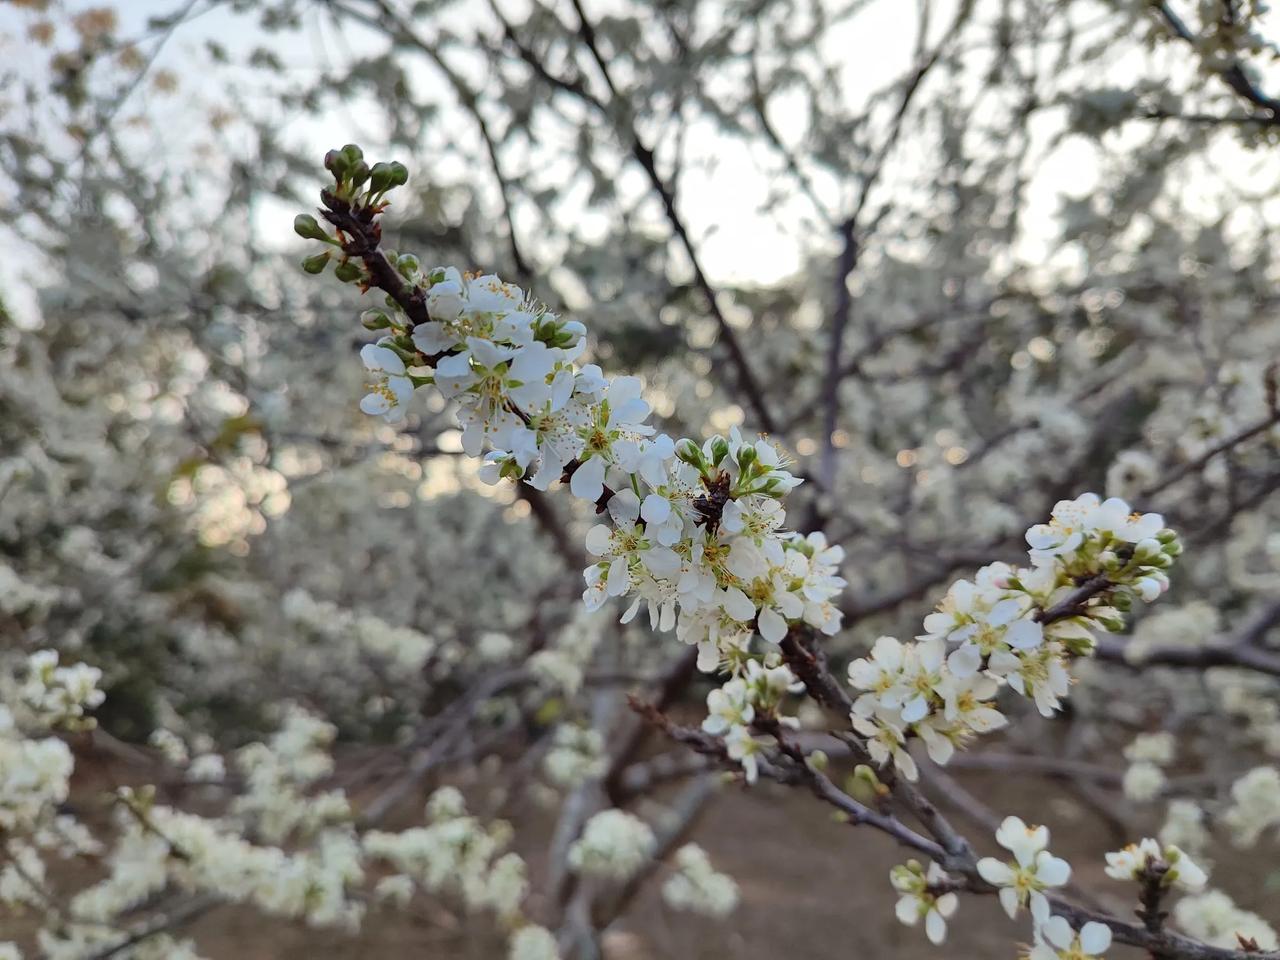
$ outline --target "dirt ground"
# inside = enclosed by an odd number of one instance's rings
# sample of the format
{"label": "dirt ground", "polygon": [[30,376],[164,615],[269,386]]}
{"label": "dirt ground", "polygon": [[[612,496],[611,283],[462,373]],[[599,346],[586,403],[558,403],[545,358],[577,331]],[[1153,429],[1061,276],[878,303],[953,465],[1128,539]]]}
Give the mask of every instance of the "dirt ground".
{"label": "dirt ground", "polygon": [[[828,809],[808,794],[766,783],[750,788],[725,786],[696,826],[690,838],[706,848],[716,866],[731,874],[741,886],[742,902],[730,920],[715,921],[670,910],[659,895],[660,880],[649,883],[626,916],[605,933],[605,960],[881,960],[925,960],[930,957],[999,960],[1016,957],[1030,934],[1026,918],[1009,922],[992,898],[964,897],[944,948],[930,946],[921,929],[905,928],[895,920],[888,871],[908,855],[880,833],[835,822]],[[351,960],[409,956],[443,960],[501,960],[506,954],[485,923],[432,908],[431,915],[372,910],[358,937],[270,919],[250,910],[224,906],[209,913],[188,929],[202,955],[213,960]],[[1102,853],[1119,845],[1113,832],[1059,784],[1041,778],[971,774],[958,779],[998,810],[1052,825],[1052,850],[1070,860],[1082,885],[1101,898],[1101,905],[1123,916],[1131,907],[1123,900],[1124,886],[1104,877]],[[1280,923],[1280,893],[1260,881],[1236,872],[1223,886],[1240,904]],[[989,852],[997,852],[984,831],[953,812],[955,822]],[[549,823],[537,818],[521,826],[522,835],[549,835]],[[1138,951],[1117,947],[1108,956],[1122,960],[1144,956]],[[79,789],[98,792],[104,784],[101,771]],[[420,798],[402,810],[403,826],[411,823]],[[1154,824],[1137,819],[1130,829],[1149,830]],[[1275,856],[1249,859],[1275,864]],[[540,874],[533,854],[534,879]]]}

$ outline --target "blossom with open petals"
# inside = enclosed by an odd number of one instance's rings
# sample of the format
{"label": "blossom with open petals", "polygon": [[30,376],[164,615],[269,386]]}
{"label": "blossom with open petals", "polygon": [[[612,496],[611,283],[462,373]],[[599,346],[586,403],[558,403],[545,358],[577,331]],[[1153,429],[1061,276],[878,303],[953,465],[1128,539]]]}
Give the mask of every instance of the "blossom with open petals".
{"label": "blossom with open petals", "polygon": [[1016,916],[1019,907],[1031,905],[1034,911],[1048,906],[1042,890],[1063,886],[1070,879],[1071,867],[1065,860],[1054,856],[1047,850],[1049,831],[1045,826],[1030,827],[1017,816],[1006,817],[996,834],[997,843],[1014,854],[1014,861],[1003,861],[990,857],[981,859],[976,867],[984,880],[1000,888],[999,899],[1007,914],[1012,918]]}

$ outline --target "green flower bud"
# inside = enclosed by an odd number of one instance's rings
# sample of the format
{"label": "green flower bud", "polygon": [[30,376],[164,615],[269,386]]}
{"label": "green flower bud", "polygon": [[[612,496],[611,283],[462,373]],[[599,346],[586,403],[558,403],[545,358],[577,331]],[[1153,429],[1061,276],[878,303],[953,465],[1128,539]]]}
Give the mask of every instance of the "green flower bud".
{"label": "green flower bud", "polygon": [[338,280],[345,283],[357,281],[363,276],[363,272],[359,265],[353,261],[348,260],[339,264],[335,269],[335,275]]}
{"label": "green flower bud", "polygon": [[314,216],[307,214],[300,214],[295,217],[294,224],[294,230],[296,234],[305,239],[309,239],[332,242],[332,238],[322,228]]}
{"label": "green flower bud", "polygon": [[1140,561],[1145,561],[1163,552],[1163,545],[1157,539],[1142,539],[1134,547],[1134,557]]}
{"label": "green flower bud", "polygon": [[387,328],[392,326],[392,321],[385,311],[378,308],[367,310],[361,314],[361,322],[364,327],[369,330],[374,331]]}
{"label": "green flower bud", "polygon": [[318,254],[305,258],[301,264],[304,271],[309,274],[316,275],[322,273],[326,267],[331,255],[327,250]]}
{"label": "green flower bud", "polygon": [[758,456],[754,447],[749,444],[744,444],[738,449],[737,458],[741,470],[745,473],[749,472],[749,468],[757,461]]}
{"label": "green flower bud", "polygon": [[369,182],[370,190],[376,194],[384,193],[393,186],[394,173],[389,163],[383,162],[378,162],[371,167]]}
{"label": "green flower bud", "polygon": [[406,166],[397,161],[392,161],[389,165],[392,171],[392,186],[402,186],[406,184],[408,179],[409,173]]}
{"label": "green flower bud", "polygon": [[713,440],[711,446],[711,461],[713,466],[718,466],[727,456],[729,452],[729,448],[727,440],[721,436],[716,436]]}
{"label": "green flower bud", "polygon": [[815,750],[807,756],[806,761],[810,768],[823,773],[829,766],[829,756],[823,751],[819,750]]}
{"label": "green flower bud", "polygon": [[1082,657],[1090,655],[1093,651],[1096,645],[1095,641],[1092,637],[1088,638],[1080,637],[1069,637],[1062,641],[1064,647],[1071,654],[1078,657]]}
{"label": "green flower bud", "polygon": [[1156,533],[1156,539],[1165,544],[1171,543],[1177,540],[1178,536],[1177,532],[1169,528],[1165,528]]}
{"label": "green flower bud", "polygon": [[325,154],[324,165],[339,183],[345,179],[349,171],[351,163],[347,156],[340,150],[330,150]]}
{"label": "green flower bud", "polygon": [[348,143],[341,148],[341,153],[345,156],[349,168],[354,169],[356,165],[363,161],[363,152],[358,145]]}
{"label": "green flower bud", "polygon": [[866,805],[875,805],[888,793],[888,789],[881,781],[876,773],[870,766],[859,763],[845,781],[845,790],[853,797]]}
{"label": "green flower bud", "polygon": [[359,161],[352,167],[350,179],[354,188],[358,188],[369,179],[371,171],[369,166],[364,161]]}
{"label": "green flower bud", "polygon": [[676,455],[681,461],[702,470],[705,464],[701,449],[697,443],[690,439],[684,438],[677,443],[675,450]]}
{"label": "green flower bud", "polygon": [[418,258],[410,253],[399,257],[397,261],[397,268],[401,275],[407,279],[411,280],[419,274],[420,270],[420,262]]}

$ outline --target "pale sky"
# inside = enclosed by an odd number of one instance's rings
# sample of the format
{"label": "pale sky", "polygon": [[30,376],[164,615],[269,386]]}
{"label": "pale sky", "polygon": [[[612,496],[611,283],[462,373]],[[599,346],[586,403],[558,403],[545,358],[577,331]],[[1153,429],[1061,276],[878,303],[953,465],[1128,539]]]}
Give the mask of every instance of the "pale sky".
{"label": "pale sky", "polygon": [[[708,273],[717,281],[768,283],[785,277],[798,267],[800,249],[814,247],[817,228],[809,216],[810,204],[797,195],[785,203],[781,216],[763,216],[758,209],[771,187],[762,162],[776,164],[776,158],[746,150],[741,143],[709,129],[694,130],[686,142],[692,158],[680,182],[680,209],[690,225]],[[293,35],[262,35],[253,20],[219,8],[182,27],[157,60],[156,67],[174,70],[190,93],[193,80],[188,65],[199,60],[204,41],[212,37],[236,54],[262,44],[275,51],[290,72],[316,70],[318,64],[339,63],[377,46],[373,34],[354,28],[338,36],[318,10],[306,9],[304,29]],[[900,0],[879,0],[825,40],[844,66],[844,82],[850,91],[879,87],[905,71],[910,62],[915,27],[913,6]],[[1099,174],[1092,147],[1077,136],[1043,156],[1028,194],[1028,240],[1018,255],[1032,262],[1044,262],[1053,218],[1063,194],[1084,195],[1093,188]],[[325,148],[344,142],[377,143],[380,133],[355,105],[345,104],[316,117],[281,118],[281,139],[310,147],[318,158]],[[1276,171],[1273,158],[1248,155],[1229,147],[1212,153],[1212,167],[1231,171],[1244,181],[1272,182]],[[266,245],[294,246],[291,206],[272,203],[257,210],[257,227]],[[175,0],[121,0],[122,36],[142,33],[146,18],[174,10]],[[19,41],[0,48],[0,55],[39,70],[49,52]],[[27,18],[23,13],[0,5],[0,34],[19,34]],[[772,117],[784,137],[799,134],[804,117],[787,115],[784,102]],[[156,100],[160,124],[180,124],[181,99],[167,104]],[[1211,207],[1211,186],[1200,187],[1194,177],[1185,186],[1183,196]],[[120,116],[153,109],[146,90],[134,93]],[[949,2],[940,2],[934,17],[934,38],[950,19]],[[466,143],[475,138],[468,123],[458,124],[458,137]],[[1046,117],[1040,137],[1047,144],[1055,120]],[[72,10],[96,5],[90,0],[67,0]],[[1134,75],[1140,63],[1113,66]],[[456,162],[440,172],[465,173]],[[608,9],[604,0],[596,0],[588,9]],[[196,92],[208,99],[216,90],[201,89]],[[910,165],[912,157],[903,154],[897,162]],[[462,16],[474,8],[462,5]],[[630,168],[625,176],[640,177]]]}

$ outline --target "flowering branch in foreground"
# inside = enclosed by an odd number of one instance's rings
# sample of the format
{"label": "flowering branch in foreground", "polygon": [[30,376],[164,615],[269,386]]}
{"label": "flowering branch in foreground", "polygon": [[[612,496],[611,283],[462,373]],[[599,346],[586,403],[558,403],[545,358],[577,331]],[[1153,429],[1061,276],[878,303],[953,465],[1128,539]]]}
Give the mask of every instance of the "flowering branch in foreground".
{"label": "flowering branch in foreground", "polygon": [[[1244,957],[1169,933],[1153,921],[1160,882],[1143,873],[1144,928],[1089,914],[1044,893],[1067,882],[1070,866],[1047,852],[1048,831],[1008,817],[996,838],[1015,859],[976,859],[967,843],[910,784],[919,774],[908,741],[920,738],[934,762],[944,764],[974,736],[1006,725],[997,697],[1007,688],[1034,702],[1041,715],[1052,716],[1068,693],[1070,660],[1093,653],[1099,632],[1117,632],[1134,600],[1155,601],[1168,587],[1167,574],[1183,547],[1158,514],[1134,515],[1123,501],[1087,495],[1057,504],[1049,521],[1027,530],[1030,566],[989,565],[972,580],[957,580],[913,641],[880,638],[868,657],[849,664],[850,698],[828,672],[813,637],[839,631],[842,551],[819,532],[803,535],[787,530],[784,499],[800,483],[776,443],[733,433],[700,442],[657,433],[637,377],[607,378],[596,364],[579,365],[587,331],[494,275],[466,275],[449,266],[425,270],[416,256],[381,250],[378,220],[388,191],[406,179],[398,165],[367,165],[359,149],[349,145],[325,157],[335,185],[322,193],[321,217],[337,231],[333,236],[305,214],[294,225],[299,234],[335,247],[303,262],[315,274],[336,257],[338,279],[385,293],[384,305],[364,312],[363,325],[383,335],[360,354],[372,381],[360,407],[367,413],[399,421],[417,388],[432,385],[456,405],[464,452],[484,459],[479,474],[489,484],[508,478],[545,490],[558,479],[611,520],[588,531],[585,605],[594,611],[612,597],[629,598],[623,623],[645,608],[652,625],[698,647],[698,666],[727,678],[710,695],[703,730],[678,735],[697,750],[739,763],[750,782],[760,774],[811,786],[817,796],[937,859],[928,869],[910,864],[893,873],[903,922],[924,921],[929,938],[941,942],[957,890],[999,894],[1009,915],[1030,907],[1037,959],[1095,957],[1116,937],[1172,957]],[[786,697],[806,690],[822,703],[848,712],[854,733],[842,734],[858,755],[890,769],[894,796],[935,836],[933,841],[844,795],[784,733],[798,722],[783,714]],[[1184,878],[1199,874],[1184,854],[1168,852]],[[653,710],[649,720],[676,730]]]}

